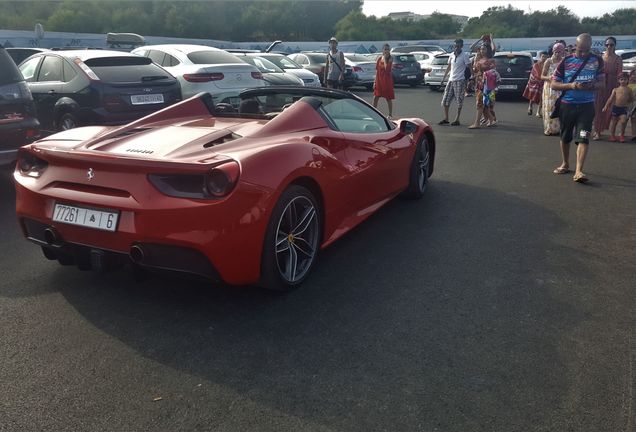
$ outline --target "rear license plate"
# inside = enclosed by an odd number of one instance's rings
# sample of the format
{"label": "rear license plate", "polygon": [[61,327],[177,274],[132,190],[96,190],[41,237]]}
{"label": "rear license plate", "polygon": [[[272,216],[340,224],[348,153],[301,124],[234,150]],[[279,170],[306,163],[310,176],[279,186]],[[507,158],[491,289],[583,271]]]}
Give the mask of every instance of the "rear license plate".
{"label": "rear license plate", "polygon": [[407,79],[415,79],[416,77],[416,75],[409,75],[408,74]]}
{"label": "rear license plate", "polygon": [[86,208],[66,205],[56,203],[54,208],[53,221],[74,225],[114,232],[116,230],[119,213],[114,211],[90,209]]}
{"label": "rear license plate", "polygon": [[140,105],[151,104],[164,103],[164,98],[163,94],[150,94],[146,95],[131,95],[131,103],[134,105]]}
{"label": "rear license plate", "polygon": [[499,89],[512,90],[516,90],[518,88],[517,85],[499,85],[498,87]]}

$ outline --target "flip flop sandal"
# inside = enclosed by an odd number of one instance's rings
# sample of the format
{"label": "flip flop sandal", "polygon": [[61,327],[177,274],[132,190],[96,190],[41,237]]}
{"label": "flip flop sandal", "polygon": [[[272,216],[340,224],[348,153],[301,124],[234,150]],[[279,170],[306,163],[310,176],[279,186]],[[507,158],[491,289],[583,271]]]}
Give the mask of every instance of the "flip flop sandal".
{"label": "flip flop sandal", "polygon": [[552,173],[559,174],[566,174],[570,172],[570,171],[568,168],[558,167],[552,171],[554,172]]}
{"label": "flip flop sandal", "polygon": [[589,179],[585,176],[587,175],[580,173],[582,174],[576,175],[573,177],[573,181],[579,183],[585,183],[589,181]]}
{"label": "flip flop sandal", "polygon": [[450,123],[446,120],[442,120],[438,122],[438,125],[446,125]]}

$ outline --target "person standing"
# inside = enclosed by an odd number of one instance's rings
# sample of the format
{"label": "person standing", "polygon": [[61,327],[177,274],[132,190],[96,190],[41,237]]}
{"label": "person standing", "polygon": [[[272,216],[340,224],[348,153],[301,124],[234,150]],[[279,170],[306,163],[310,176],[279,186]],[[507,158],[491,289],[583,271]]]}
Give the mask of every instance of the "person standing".
{"label": "person standing", "polygon": [[343,87],[345,66],[345,62],[344,53],[337,49],[338,43],[337,38],[333,37],[329,39],[329,51],[327,55],[324,76],[324,81],[328,88],[340,89]]}
{"label": "person standing", "polygon": [[392,117],[394,93],[394,85],[392,71],[393,63],[389,44],[384,44],[382,55],[376,60],[376,74],[374,82],[374,95],[373,106],[377,108],[379,98],[382,97],[386,99],[390,118]]}
{"label": "person standing", "polygon": [[[605,112],[611,109],[610,134],[609,141],[616,141],[625,142],[624,136],[630,110],[634,101],[632,91],[628,86],[629,74],[625,72],[619,76],[619,87],[613,89],[602,111]],[[616,130],[617,124],[620,128],[620,135],[616,136]]]}
{"label": "person standing", "polygon": [[553,54],[545,61],[542,72],[541,77],[544,82],[542,101],[542,113],[544,130],[544,134],[548,136],[553,135],[558,135],[560,131],[560,123],[558,118],[550,118],[555,102],[558,98],[561,92],[553,89],[551,86],[551,78],[560,62],[562,61],[565,53],[565,43],[556,42],[550,50]]}
{"label": "person standing", "polygon": [[463,104],[466,86],[466,68],[470,67],[470,58],[468,53],[462,51],[463,47],[463,39],[456,39],[454,43],[454,51],[449,55],[447,67],[441,82],[443,83],[450,72],[450,78],[445,88],[441,104],[444,111],[444,119],[437,123],[443,125],[449,124],[449,109],[452,98],[455,98],[457,105],[457,113],[455,119],[449,125],[456,126],[460,124],[459,120]]}
{"label": "person standing", "polygon": [[601,139],[601,135],[609,126],[611,118],[611,111],[602,111],[614,88],[618,87],[618,78],[622,72],[622,58],[615,54],[616,40],[614,37],[608,37],[605,41],[605,51],[603,55],[605,82],[605,87],[597,92],[595,102],[595,115],[592,139],[597,140]]}
{"label": "person standing", "polygon": [[541,105],[544,82],[541,78],[541,74],[543,69],[543,66],[547,58],[547,52],[543,51],[539,53],[540,59],[533,65],[528,82],[523,93],[523,97],[529,100],[528,111],[528,115],[533,115],[533,104],[537,104],[537,117],[541,117]]}
{"label": "person standing", "polygon": [[573,138],[577,144],[576,161],[576,168],[573,178],[575,182],[585,183],[589,180],[583,170],[587,155],[590,136],[593,124],[595,111],[595,91],[605,88],[605,81],[603,59],[591,53],[592,38],[589,33],[584,33],[577,36],[575,53],[564,58],[557,68],[552,78],[552,89],[564,92],[562,95],[559,119],[561,124],[561,136],[560,143],[562,159],[561,165],[554,169],[554,174],[565,174],[569,172],[569,156],[570,144]]}
{"label": "person standing", "polygon": [[475,82],[476,115],[475,120],[468,128],[473,129],[480,128],[480,121],[483,115],[485,125],[490,125],[492,120],[493,120],[490,108],[491,107],[485,108],[484,103],[484,73],[487,71],[495,68],[495,63],[492,57],[492,47],[488,44],[485,43],[481,45],[479,53],[479,60],[475,59],[473,70],[474,70]]}

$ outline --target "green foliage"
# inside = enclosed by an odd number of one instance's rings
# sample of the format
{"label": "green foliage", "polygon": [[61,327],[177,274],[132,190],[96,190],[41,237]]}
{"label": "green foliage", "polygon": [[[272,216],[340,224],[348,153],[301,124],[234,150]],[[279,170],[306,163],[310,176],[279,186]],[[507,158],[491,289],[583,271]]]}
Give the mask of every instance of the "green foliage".
{"label": "green foliage", "polygon": [[148,36],[162,36],[247,41],[268,41],[278,39],[286,41],[324,41],[334,35],[343,40],[416,40],[453,38],[460,35],[467,38],[476,38],[486,33],[492,33],[498,38],[572,36],[585,31],[594,34],[622,35],[636,33],[636,8],[622,9],[598,18],[579,18],[563,5],[549,11],[526,13],[510,5],[489,8],[479,17],[470,19],[464,29],[448,15],[435,12],[429,17],[418,22],[392,20],[387,17],[364,16],[361,12],[362,0],[261,0],[177,1],[155,0],[76,0],[42,1],[36,0],[18,1],[0,0],[0,29],[33,30],[35,23],[41,23],[47,31],[88,33],[133,32]]}

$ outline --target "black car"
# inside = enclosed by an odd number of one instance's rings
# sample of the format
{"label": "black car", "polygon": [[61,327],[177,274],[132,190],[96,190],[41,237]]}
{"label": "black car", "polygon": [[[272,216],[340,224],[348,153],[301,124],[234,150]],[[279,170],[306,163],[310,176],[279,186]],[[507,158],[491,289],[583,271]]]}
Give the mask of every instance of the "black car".
{"label": "black car", "polygon": [[522,94],[528,81],[534,63],[531,54],[527,52],[511,52],[507,53],[496,53],[493,57],[495,61],[496,69],[501,77],[501,81],[498,87],[498,93]]}
{"label": "black car", "polygon": [[5,166],[15,162],[18,148],[35,140],[39,134],[39,123],[36,117],[35,105],[30,91],[23,77],[12,59],[4,48],[0,44],[0,165]]}
{"label": "black car", "polygon": [[66,130],[81,125],[115,125],[127,123],[170,105],[181,100],[179,83],[175,78],[148,58],[122,52],[106,50],[70,50],[68,51],[49,51],[33,55],[22,62],[19,67],[33,95],[42,129],[48,131]]}
{"label": "black car", "polygon": [[407,84],[414,87],[423,81],[423,74],[419,63],[413,54],[393,54],[393,66],[392,71],[393,79],[395,84]]}
{"label": "black car", "polygon": [[6,50],[11,57],[14,61],[17,66],[24,60],[32,55],[42,52],[50,51],[48,49],[42,48],[34,48],[12,47],[7,47]]}

